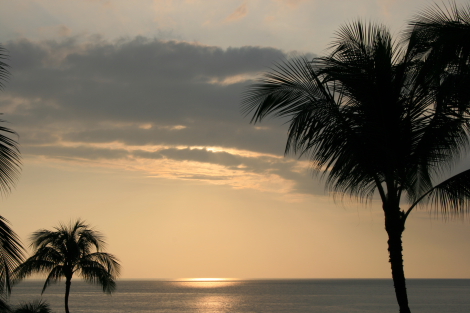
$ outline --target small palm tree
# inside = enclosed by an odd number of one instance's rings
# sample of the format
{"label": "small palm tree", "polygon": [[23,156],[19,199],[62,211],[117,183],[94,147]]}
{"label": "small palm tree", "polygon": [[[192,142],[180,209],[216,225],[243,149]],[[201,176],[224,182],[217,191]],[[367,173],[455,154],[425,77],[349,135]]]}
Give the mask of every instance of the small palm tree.
{"label": "small palm tree", "polygon": [[50,307],[49,303],[43,300],[35,300],[29,303],[23,303],[13,310],[12,309],[12,313],[50,313],[53,311]]}
{"label": "small palm tree", "polygon": [[66,283],[65,298],[65,312],[69,313],[68,302],[72,278],[75,273],[89,283],[101,285],[104,293],[112,293],[115,289],[115,278],[119,275],[120,265],[116,257],[108,253],[101,252],[105,244],[102,235],[98,232],[92,229],[80,219],[75,222],[67,226],[62,224],[53,231],[43,229],[33,233],[31,237],[32,244],[31,245],[34,250],[34,254],[14,270],[14,276],[18,281],[34,273],[47,273],[48,275],[42,290],[42,294],[50,284],[57,282],[64,278]]}

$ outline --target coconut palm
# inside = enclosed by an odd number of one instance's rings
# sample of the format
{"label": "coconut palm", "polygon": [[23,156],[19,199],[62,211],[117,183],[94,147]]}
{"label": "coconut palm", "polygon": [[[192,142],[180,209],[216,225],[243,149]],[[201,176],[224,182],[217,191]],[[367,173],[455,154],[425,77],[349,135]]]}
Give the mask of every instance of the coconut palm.
{"label": "coconut palm", "polygon": [[410,313],[407,296],[402,253],[402,236],[408,216],[419,205],[437,209],[444,214],[460,215],[469,211],[470,185],[470,169],[450,177],[450,170],[469,146],[469,114],[470,94],[465,88],[470,81],[462,67],[442,66],[436,69],[436,60],[423,52],[426,41],[423,34],[411,31],[404,43],[396,43],[385,26],[358,21],[341,27],[328,55],[310,60],[299,58],[278,64],[256,83],[251,85],[244,95],[242,109],[245,114],[252,114],[252,123],[259,122],[269,115],[290,119],[285,153],[291,152],[310,157],[314,168],[324,178],[327,189],[335,194],[348,195],[361,201],[370,201],[376,194],[380,198],[385,218],[385,228],[388,235],[388,250],[396,296],[401,313]]}
{"label": "coconut palm", "polygon": [[[10,228],[6,219],[0,216],[0,311],[7,311],[8,308],[4,301],[11,291],[11,285],[10,281],[11,271],[23,261],[23,247],[16,233]],[[11,135],[16,135],[16,132],[4,126],[0,126],[0,193],[5,194],[9,193],[14,185],[20,171],[21,161],[17,141],[9,137]],[[4,83],[8,78],[10,74],[8,70],[8,64],[4,62],[8,57],[5,49],[0,46],[0,89],[3,89]],[[4,122],[0,118],[0,122]]]}
{"label": "coconut palm", "polygon": [[75,273],[89,283],[101,285],[104,293],[112,293],[115,289],[115,279],[119,273],[120,265],[116,257],[109,253],[101,252],[105,245],[103,237],[99,232],[92,229],[80,219],[75,222],[65,225],[61,224],[52,231],[44,229],[34,232],[30,238],[32,242],[31,246],[34,250],[34,254],[30,257],[15,270],[14,274],[16,279],[20,280],[34,273],[44,273],[48,274],[42,290],[42,294],[51,283],[55,283],[64,278],[66,287],[65,294],[65,312],[69,313],[68,301],[70,292],[72,278]]}

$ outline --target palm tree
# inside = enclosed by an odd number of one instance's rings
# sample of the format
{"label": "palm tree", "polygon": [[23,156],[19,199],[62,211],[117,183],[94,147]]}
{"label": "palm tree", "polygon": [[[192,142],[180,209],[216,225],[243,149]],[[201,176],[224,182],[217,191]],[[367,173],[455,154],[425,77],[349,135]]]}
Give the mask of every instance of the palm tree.
{"label": "palm tree", "polygon": [[116,257],[109,253],[101,252],[105,244],[103,237],[100,233],[92,229],[81,220],[77,220],[75,223],[71,223],[67,226],[62,224],[53,231],[43,229],[33,233],[31,237],[32,244],[31,245],[34,250],[34,254],[30,257],[15,270],[14,274],[16,279],[20,280],[34,273],[46,273],[48,274],[42,290],[42,294],[50,284],[59,281],[64,277],[66,286],[65,295],[65,312],[69,313],[68,302],[72,278],[75,273],[89,283],[101,285],[104,293],[112,293],[115,289],[115,278],[119,275],[120,265]]}
{"label": "palm tree", "polygon": [[446,214],[461,215],[469,211],[470,185],[470,169],[450,177],[450,170],[470,145],[469,85],[468,62],[457,66],[439,64],[425,49],[429,41],[421,24],[410,31],[404,42],[394,42],[387,28],[381,25],[359,21],[341,27],[328,55],[310,60],[298,58],[278,64],[247,90],[242,100],[242,112],[252,115],[252,122],[257,123],[269,115],[290,119],[285,153],[293,152],[310,157],[314,170],[324,178],[327,190],[343,195],[348,195],[361,201],[370,201],[377,194],[381,201],[385,219],[385,229],[388,235],[388,250],[396,296],[401,313],[409,313],[402,253],[402,236],[408,216],[418,206],[427,206]]}
{"label": "palm tree", "polygon": [[12,309],[12,313],[51,313],[52,311],[49,304],[45,301],[41,300],[35,300],[29,303],[23,303],[13,310]]}
{"label": "palm tree", "polygon": [[[11,293],[11,283],[10,281],[11,271],[16,267],[24,260],[23,255],[23,248],[20,240],[16,233],[9,227],[8,222],[4,217],[0,216],[0,312],[4,311],[8,311],[8,307],[5,302],[6,298]],[[18,135],[14,131],[6,127],[0,126],[0,193],[5,194],[9,193],[14,185],[20,171],[21,161],[20,154],[17,141],[9,137],[9,135]],[[3,89],[4,83],[9,77],[8,64],[4,62],[8,57],[5,49],[0,46],[0,89]],[[0,123],[5,121],[0,119]]]}

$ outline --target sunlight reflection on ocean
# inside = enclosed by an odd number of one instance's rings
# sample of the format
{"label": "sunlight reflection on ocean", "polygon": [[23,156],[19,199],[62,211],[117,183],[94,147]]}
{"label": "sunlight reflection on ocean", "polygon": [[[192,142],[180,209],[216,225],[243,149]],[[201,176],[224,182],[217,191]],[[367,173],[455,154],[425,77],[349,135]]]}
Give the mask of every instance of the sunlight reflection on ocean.
{"label": "sunlight reflection on ocean", "polygon": [[[398,313],[398,308],[394,298],[392,281],[385,279],[316,279],[294,280],[232,280],[187,279],[170,281],[150,280],[119,280],[117,291],[112,295],[103,294],[100,289],[80,281],[73,281],[70,299],[71,312],[76,313],[87,312],[110,313],[124,312],[167,313],[202,312],[206,313],[231,312],[243,313],[266,312],[311,312],[328,313],[365,312]],[[451,313],[470,312],[470,280],[465,279],[459,280],[430,280],[409,279],[408,286],[410,305],[413,313],[433,313],[442,312]],[[14,287],[10,304],[15,305],[22,301],[29,301],[40,298],[43,281],[25,281]],[[54,312],[63,312],[64,282],[47,288],[43,298],[51,303]]]}

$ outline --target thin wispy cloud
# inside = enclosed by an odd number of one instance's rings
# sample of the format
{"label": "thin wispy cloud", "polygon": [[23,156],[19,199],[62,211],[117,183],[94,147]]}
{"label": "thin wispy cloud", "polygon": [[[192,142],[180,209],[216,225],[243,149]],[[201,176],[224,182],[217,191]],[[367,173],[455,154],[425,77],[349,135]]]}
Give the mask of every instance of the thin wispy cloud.
{"label": "thin wispy cloud", "polygon": [[245,2],[241,5],[223,21],[227,22],[234,22],[243,19],[248,13],[247,3]]}
{"label": "thin wispy cloud", "polygon": [[296,8],[300,4],[304,2],[306,2],[306,0],[273,0],[273,1],[282,3],[288,7],[292,8]]}

